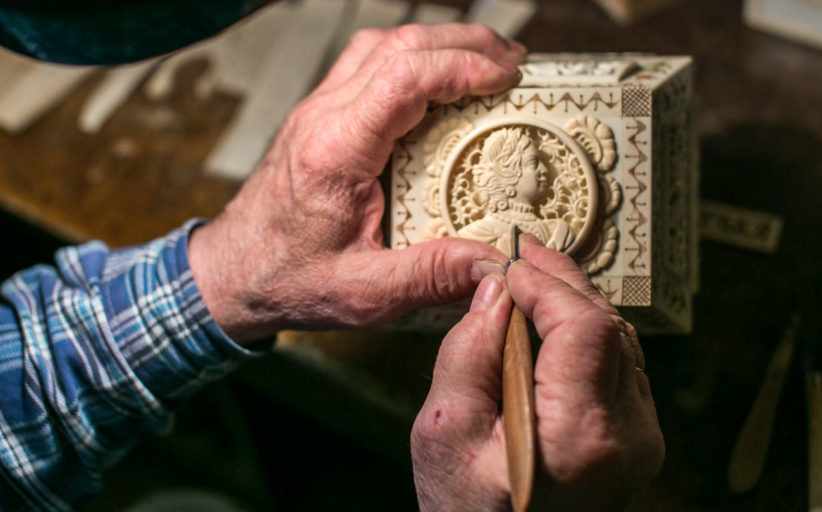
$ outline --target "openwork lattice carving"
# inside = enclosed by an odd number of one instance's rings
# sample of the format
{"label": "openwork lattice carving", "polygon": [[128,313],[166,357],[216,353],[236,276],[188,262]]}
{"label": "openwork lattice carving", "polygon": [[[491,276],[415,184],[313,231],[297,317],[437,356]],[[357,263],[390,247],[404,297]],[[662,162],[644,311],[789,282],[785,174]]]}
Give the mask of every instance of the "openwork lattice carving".
{"label": "openwork lattice carving", "polygon": [[[443,121],[434,126],[426,139],[423,150],[423,162],[427,175],[432,178],[426,182],[425,197],[423,203],[424,207],[429,214],[436,217],[441,217],[439,192],[440,188],[440,178],[444,164],[448,159],[451,153],[461,140],[474,126],[466,119],[452,118]],[[440,229],[434,229],[434,233],[439,233]],[[428,238],[437,238],[441,236],[434,236]],[[441,235],[446,236],[447,232]]]}

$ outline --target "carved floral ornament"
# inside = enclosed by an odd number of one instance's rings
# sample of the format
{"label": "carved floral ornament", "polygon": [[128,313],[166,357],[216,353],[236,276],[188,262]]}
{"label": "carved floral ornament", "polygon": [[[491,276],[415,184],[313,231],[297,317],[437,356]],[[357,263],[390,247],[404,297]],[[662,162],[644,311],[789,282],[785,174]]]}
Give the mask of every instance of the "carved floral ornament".
{"label": "carved floral ornament", "polygon": [[549,247],[575,255],[589,273],[595,273],[611,264],[615,254],[617,231],[612,221],[604,219],[617,209],[621,195],[618,183],[607,175],[616,162],[616,150],[612,130],[594,117],[581,115],[568,121],[565,131],[550,123],[535,119],[505,119],[477,128],[467,119],[449,118],[432,127],[423,145],[423,161],[428,179],[424,188],[423,207],[432,218],[423,236],[427,239],[456,236],[482,241],[507,251],[512,225],[517,224],[522,231],[533,234]]}

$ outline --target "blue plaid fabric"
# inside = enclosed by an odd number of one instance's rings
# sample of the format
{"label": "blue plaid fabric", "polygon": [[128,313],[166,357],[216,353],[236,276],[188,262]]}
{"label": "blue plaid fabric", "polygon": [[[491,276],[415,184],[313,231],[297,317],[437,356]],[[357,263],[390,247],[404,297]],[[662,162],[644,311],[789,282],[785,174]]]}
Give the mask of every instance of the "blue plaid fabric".
{"label": "blue plaid fabric", "polygon": [[56,254],[56,267],[40,265],[18,273],[2,284],[0,307],[0,475],[0,510],[71,510],[71,503],[99,490],[101,473],[127,451],[141,430],[167,432],[172,421],[170,406],[202,385],[225,374],[253,353],[235,344],[218,327],[206,309],[192,276],[187,257],[188,234],[199,222],[193,220],[177,231],[143,246],[112,251],[99,241],[63,249]]}

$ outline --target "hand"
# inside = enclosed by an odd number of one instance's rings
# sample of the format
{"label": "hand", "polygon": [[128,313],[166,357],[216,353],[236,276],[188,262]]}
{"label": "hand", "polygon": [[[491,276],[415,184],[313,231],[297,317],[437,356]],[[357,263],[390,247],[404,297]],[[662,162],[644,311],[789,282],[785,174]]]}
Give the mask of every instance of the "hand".
{"label": "hand", "polygon": [[505,277],[500,273],[489,273],[478,287],[469,313],[453,328],[441,345],[429,395],[417,418],[410,438],[417,493],[422,511],[471,511],[510,510],[510,496],[502,419],[500,409],[503,344],[513,300],[534,323],[542,342],[535,364],[535,400],[538,471],[532,510],[619,510],[659,471],[664,455],[664,444],[644,367],[644,358],[633,328],[622,319],[615,308],[603,298],[570,258],[540,246],[533,236],[521,236],[521,260],[512,264]]}
{"label": "hand", "polygon": [[401,251],[385,249],[381,229],[385,197],[377,180],[387,163],[395,141],[422,120],[429,102],[449,103],[467,94],[492,94],[516,85],[521,77],[515,66],[524,60],[525,49],[482,26],[453,24],[433,27],[407,26],[391,31],[369,30],[358,32],[320,86],[293,110],[258,169],[215,221],[195,231],[189,244],[189,261],[208,310],[225,332],[239,342],[256,340],[283,328],[314,328],[369,325],[389,320],[413,309],[467,297],[479,282],[470,277],[474,260],[506,260],[502,254],[484,244],[454,239],[419,244]]}

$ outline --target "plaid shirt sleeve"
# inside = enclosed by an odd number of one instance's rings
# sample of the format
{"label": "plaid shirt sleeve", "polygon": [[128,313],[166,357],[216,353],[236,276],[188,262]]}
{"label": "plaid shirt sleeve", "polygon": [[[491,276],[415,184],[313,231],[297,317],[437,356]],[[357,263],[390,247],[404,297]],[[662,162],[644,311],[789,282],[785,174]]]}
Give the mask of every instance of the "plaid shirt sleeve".
{"label": "plaid shirt sleeve", "polygon": [[231,370],[241,361],[253,355],[230,340],[213,321],[202,300],[187,261],[187,236],[199,221],[190,221],[186,226],[144,246],[112,251],[98,241],[58,251],[55,267],[39,266],[18,273],[2,284],[0,304],[0,475],[0,510],[70,510],[72,502],[99,490],[101,472],[122,456],[143,429],[165,433],[171,426],[170,404]]}

